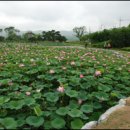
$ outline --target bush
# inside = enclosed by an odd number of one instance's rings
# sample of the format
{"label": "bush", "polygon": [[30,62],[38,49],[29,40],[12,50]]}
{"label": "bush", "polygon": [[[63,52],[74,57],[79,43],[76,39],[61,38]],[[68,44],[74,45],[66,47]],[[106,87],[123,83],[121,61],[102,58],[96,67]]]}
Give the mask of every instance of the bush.
{"label": "bush", "polygon": [[[130,26],[126,27],[118,28],[108,29],[110,30],[104,29],[103,31],[91,33],[92,34],[86,35],[84,36],[83,39],[88,38],[90,39],[92,43],[97,44],[100,42],[101,42],[105,41],[110,40],[111,42],[112,47],[116,48],[129,47],[130,45]],[[94,45],[95,47],[98,46],[97,47],[99,46],[100,48],[100,45]]]}
{"label": "bush", "polygon": [[130,51],[130,47],[123,47],[125,48],[121,48],[121,50],[128,51]]}
{"label": "bush", "polygon": [[99,42],[91,45],[93,46],[91,47],[100,48],[104,48],[105,42],[107,41],[103,42]]}

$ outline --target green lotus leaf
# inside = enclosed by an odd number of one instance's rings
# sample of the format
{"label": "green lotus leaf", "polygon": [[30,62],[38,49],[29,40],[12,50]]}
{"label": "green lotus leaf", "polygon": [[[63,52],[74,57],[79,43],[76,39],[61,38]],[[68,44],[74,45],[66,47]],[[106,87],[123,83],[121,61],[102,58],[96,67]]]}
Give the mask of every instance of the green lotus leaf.
{"label": "green lotus leaf", "polygon": [[74,129],[81,129],[83,125],[83,123],[81,119],[76,119],[72,121],[71,122],[71,128]]}
{"label": "green lotus leaf", "polygon": [[26,123],[24,119],[22,118],[21,118],[17,120],[17,126],[20,127],[21,127]]}
{"label": "green lotus leaf", "polygon": [[56,113],[59,115],[64,116],[68,113],[68,109],[65,107],[61,107],[55,111],[57,112]]}
{"label": "green lotus leaf", "polygon": [[82,111],[81,111],[77,109],[72,109],[72,110],[68,112],[68,115],[72,117],[79,117],[83,114]]}
{"label": "green lotus leaf", "polygon": [[102,86],[98,86],[98,90],[105,91],[103,92],[108,92],[112,90],[112,87],[110,86],[100,85]]}
{"label": "green lotus leaf", "polygon": [[32,69],[26,72],[28,74],[34,74],[38,72],[40,70],[36,69]]}
{"label": "green lotus leaf", "polygon": [[51,122],[50,121],[46,121],[45,123],[44,121],[44,128],[47,129],[52,129]]}
{"label": "green lotus leaf", "polygon": [[57,107],[47,107],[47,110],[53,111],[51,110],[57,110]]}
{"label": "green lotus leaf", "polygon": [[28,97],[24,99],[25,104],[29,106],[35,104],[35,102],[36,102],[34,98]]}
{"label": "green lotus leaf", "polygon": [[5,109],[0,109],[0,117],[5,117],[7,115],[8,111]]}
{"label": "green lotus leaf", "polygon": [[108,101],[109,99],[109,95],[107,93],[101,92],[95,92],[94,95],[96,98],[102,101]]}
{"label": "green lotus leaf", "polygon": [[113,97],[116,97],[120,99],[120,98],[124,98],[126,97],[122,95],[120,91],[114,91],[116,90],[113,91],[109,94]]}
{"label": "green lotus leaf", "polygon": [[0,84],[4,85],[8,85],[8,83],[12,80],[8,79],[2,79],[4,80],[0,80]]}
{"label": "green lotus leaf", "polygon": [[40,99],[41,97],[41,93],[36,93],[38,94],[34,94],[33,97],[36,99]]}
{"label": "green lotus leaf", "polygon": [[52,102],[57,102],[59,100],[59,96],[58,95],[54,93],[51,93],[46,97],[47,101]]}
{"label": "green lotus leaf", "polygon": [[51,111],[44,111],[43,114],[43,116],[48,117],[50,114],[51,116]]}
{"label": "green lotus leaf", "polygon": [[82,114],[81,117],[81,119],[86,120],[90,119],[88,118],[90,117],[86,116],[86,114]]}
{"label": "green lotus leaf", "polygon": [[43,113],[40,107],[39,106],[35,106],[34,109],[35,113],[37,116],[41,116]]}
{"label": "green lotus leaf", "polygon": [[72,109],[80,107],[79,106],[78,101],[72,100],[70,100],[68,107],[68,108]]}
{"label": "green lotus leaf", "polygon": [[91,86],[91,83],[90,85],[87,81],[87,83],[83,83],[80,85],[82,89],[84,89],[88,90]]}
{"label": "green lotus leaf", "polygon": [[37,78],[40,79],[44,79],[45,77],[45,75],[38,75]]}
{"label": "green lotus leaf", "polygon": [[57,118],[51,121],[51,123],[52,127],[56,129],[60,129],[64,127],[65,125],[65,120],[59,117],[60,118]]}
{"label": "green lotus leaf", "polygon": [[20,101],[13,101],[9,102],[9,108],[12,109],[16,109],[17,110],[22,108],[24,104],[24,101],[22,100],[18,100]]}
{"label": "green lotus leaf", "polygon": [[84,101],[88,99],[87,95],[89,95],[84,91],[80,91],[78,95],[78,99],[80,99],[84,100]]}
{"label": "green lotus leaf", "polygon": [[102,107],[101,103],[97,102],[94,102],[93,105],[94,109],[98,109],[102,108]]}
{"label": "green lotus leaf", "polygon": [[25,92],[33,90],[32,89],[32,87],[25,86],[21,86],[21,91],[25,91]]}
{"label": "green lotus leaf", "polygon": [[85,104],[83,105],[82,105],[80,110],[85,113],[89,113],[93,112],[93,105]]}
{"label": "green lotus leaf", "polygon": [[9,97],[5,97],[1,96],[0,99],[0,105],[1,105],[9,101],[11,99]]}
{"label": "green lotus leaf", "polygon": [[32,126],[37,127],[41,126],[44,122],[44,121],[43,117],[30,116],[26,118],[27,125],[28,124]]}
{"label": "green lotus leaf", "polygon": [[0,121],[0,123],[7,129],[16,129],[17,125],[17,122],[13,119],[15,118],[8,117],[3,119]]}
{"label": "green lotus leaf", "polygon": [[70,97],[78,97],[78,92],[74,90],[67,90],[66,92],[66,96],[67,95]]}

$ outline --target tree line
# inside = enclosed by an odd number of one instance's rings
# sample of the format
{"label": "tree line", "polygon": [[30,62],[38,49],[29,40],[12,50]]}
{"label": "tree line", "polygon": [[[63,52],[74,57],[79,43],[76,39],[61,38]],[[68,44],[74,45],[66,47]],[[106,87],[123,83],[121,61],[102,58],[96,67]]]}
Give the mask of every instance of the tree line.
{"label": "tree line", "polygon": [[101,44],[99,43],[104,42],[110,44],[111,44],[112,47],[115,48],[129,47],[130,45],[130,25],[129,25],[126,27],[115,28],[109,29],[105,29],[102,31],[98,31],[93,33],[87,34],[82,35],[81,39],[80,37],[81,41],[91,41],[92,44]]}
{"label": "tree line", "polygon": [[[61,35],[60,32],[61,31],[50,30],[52,31],[42,31],[42,33],[36,34],[31,31],[28,31],[22,34],[20,34],[20,30],[19,30],[14,27],[11,26],[3,29],[0,29],[0,42],[8,41],[11,42],[9,41],[13,42],[14,41],[19,42],[23,41],[22,42],[26,41],[24,42],[33,42],[46,41],[61,42],[66,42],[67,40],[67,38],[66,37]],[[4,32],[6,33],[6,36],[2,36],[3,31]]]}

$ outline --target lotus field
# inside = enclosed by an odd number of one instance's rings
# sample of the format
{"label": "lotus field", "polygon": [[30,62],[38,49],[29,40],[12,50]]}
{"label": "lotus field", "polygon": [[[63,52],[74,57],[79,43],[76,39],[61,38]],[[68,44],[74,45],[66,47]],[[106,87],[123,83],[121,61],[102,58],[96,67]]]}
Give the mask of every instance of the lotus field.
{"label": "lotus field", "polygon": [[35,45],[21,45],[1,45],[0,50],[0,128],[7,129],[12,129],[17,128],[22,129],[26,128],[27,129],[39,128],[44,129],[79,129],[86,123],[92,120],[98,119],[101,114],[110,107],[116,104],[119,99],[124,98],[130,96],[130,55],[123,55],[121,56],[117,53],[113,51],[108,50],[90,49],[66,48],[62,47],[63,48],[46,47]]}

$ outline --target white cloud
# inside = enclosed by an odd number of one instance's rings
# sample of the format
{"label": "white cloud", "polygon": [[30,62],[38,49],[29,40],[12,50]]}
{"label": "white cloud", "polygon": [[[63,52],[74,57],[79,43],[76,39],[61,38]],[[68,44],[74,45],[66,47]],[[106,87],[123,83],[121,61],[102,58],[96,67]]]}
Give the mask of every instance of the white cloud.
{"label": "white cloud", "polygon": [[[64,30],[71,30],[76,26],[87,26],[87,28],[91,27],[92,30],[98,30],[102,23],[105,27],[112,27],[119,24],[119,18],[121,17],[125,19],[130,19],[130,14],[129,16],[130,8],[130,2],[128,1],[53,1],[22,1],[24,2],[18,1],[0,1],[0,26],[14,26],[22,30],[47,30],[51,29]],[[122,25],[128,24],[128,21],[124,21],[123,23],[122,21]]]}

